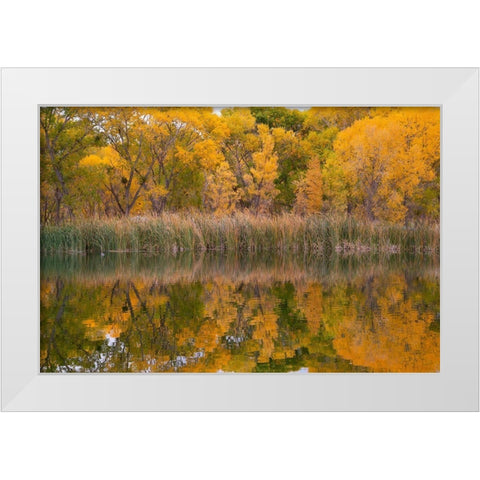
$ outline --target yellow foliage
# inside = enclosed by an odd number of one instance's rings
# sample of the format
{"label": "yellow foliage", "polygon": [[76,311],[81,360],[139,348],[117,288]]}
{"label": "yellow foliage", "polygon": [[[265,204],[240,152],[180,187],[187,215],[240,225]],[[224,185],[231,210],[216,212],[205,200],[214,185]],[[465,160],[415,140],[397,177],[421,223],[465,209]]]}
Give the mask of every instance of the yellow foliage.
{"label": "yellow foliage", "polygon": [[219,215],[232,212],[235,208],[236,202],[239,198],[239,194],[236,190],[236,181],[235,177],[226,161],[222,161],[214,171],[207,173],[205,185],[205,202],[207,207]]}
{"label": "yellow foliage", "polygon": [[297,182],[295,210],[300,213],[314,213],[320,211],[323,203],[323,192],[322,171],[318,157],[314,157],[309,160],[307,172],[301,180]]}
{"label": "yellow foliage", "polygon": [[224,115],[226,125],[231,135],[235,137],[242,136],[247,132],[252,131],[255,127],[255,119],[251,113],[249,108],[235,108],[231,110],[227,109],[222,112]]}
{"label": "yellow foliage", "polygon": [[252,166],[249,170],[249,175],[244,176],[247,187],[247,191],[252,198],[252,202],[256,211],[268,211],[270,208],[276,193],[276,188],[274,182],[276,178],[278,165],[277,162],[278,158],[274,151],[274,140],[266,125],[258,125],[258,131],[262,144],[262,149],[252,154]]}
{"label": "yellow foliage", "polygon": [[403,109],[384,116],[378,116],[357,121],[350,127],[340,132],[334,144],[336,160],[346,183],[350,188],[350,194],[357,209],[370,220],[381,219],[393,222],[404,222],[408,209],[408,201],[416,194],[416,190],[422,183],[434,180],[436,174],[435,166],[439,161],[439,109]]}
{"label": "yellow foliage", "polygon": [[224,157],[221,152],[218,144],[213,139],[209,138],[202,141],[194,145],[194,152],[199,161],[200,166],[204,169],[208,171],[212,170],[218,167],[224,159]]}
{"label": "yellow foliage", "polygon": [[[225,108],[220,115],[209,107],[85,107],[72,110],[65,108],[41,111],[41,191],[42,221],[46,223],[76,217],[96,217],[153,213],[189,208],[231,213],[235,208],[250,209],[255,213],[270,213],[292,210],[304,213],[346,213],[369,219],[401,223],[414,219],[438,219],[440,186],[440,117],[438,108],[358,107],[312,107],[302,114],[302,121],[294,129],[278,117],[271,129],[261,122],[270,116],[255,117],[250,108]],[[61,144],[58,152],[50,153],[56,130],[68,113],[70,127],[55,140]],[[87,131],[88,141],[82,149],[76,143]],[[67,159],[62,156],[64,151],[70,152]]]}

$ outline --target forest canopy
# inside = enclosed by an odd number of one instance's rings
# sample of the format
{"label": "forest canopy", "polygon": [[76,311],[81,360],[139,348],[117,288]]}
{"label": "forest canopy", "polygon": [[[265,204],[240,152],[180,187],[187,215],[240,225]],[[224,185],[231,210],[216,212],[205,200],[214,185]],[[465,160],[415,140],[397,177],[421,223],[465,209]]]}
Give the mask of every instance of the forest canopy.
{"label": "forest canopy", "polygon": [[221,216],[243,211],[258,215],[274,215],[286,212],[354,217],[366,221],[381,221],[398,224],[419,221],[436,222],[439,218],[440,192],[440,113],[439,108],[397,107],[315,107],[305,110],[277,107],[225,108],[221,110],[203,107],[42,107],[40,112],[41,224],[57,224],[79,219],[157,215],[167,212],[198,211]]}

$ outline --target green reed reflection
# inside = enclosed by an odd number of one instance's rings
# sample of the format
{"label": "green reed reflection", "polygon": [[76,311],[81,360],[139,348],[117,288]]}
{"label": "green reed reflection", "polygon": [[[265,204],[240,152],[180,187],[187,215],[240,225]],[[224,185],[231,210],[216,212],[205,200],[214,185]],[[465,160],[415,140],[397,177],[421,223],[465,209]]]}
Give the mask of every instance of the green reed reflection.
{"label": "green reed reflection", "polygon": [[439,370],[439,288],[438,259],[427,257],[348,257],[334,256],[323,258],[264,256],[225,256],[220,254],[167,256],[108,254],[104,256],[58,256],[41,258],[41,372],[280,372],[297,371],[320,372],[434,372]]}

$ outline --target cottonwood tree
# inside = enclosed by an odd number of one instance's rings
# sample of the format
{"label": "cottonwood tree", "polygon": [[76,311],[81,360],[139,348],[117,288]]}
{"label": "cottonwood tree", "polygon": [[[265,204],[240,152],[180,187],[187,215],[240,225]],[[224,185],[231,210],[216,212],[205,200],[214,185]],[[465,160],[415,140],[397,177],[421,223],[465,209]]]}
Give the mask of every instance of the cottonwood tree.
{"label": "cottonwood tree", "polygon": [[158,214],[167,210],[194,209],[223,215],[240,208],[257,213],[273,213],[292,210],[303,213],[328,214],[349,214],[373,221],[380,220],[401,223],[417,220],[439,220],[440,125],[438,108],[314,108],[302,113],[282,108],[253,107],[224,109],[220,114],[209,108],[124,107],[102,108],[47,107],[41,109],[41,211],[43,224],[76,216],[89,217],[151,213]]}
{"label": "cottonwood tree", "polygon": [[343,130],[351,126],[356,121],[366,117],[370,114],[371,107],[313,107],[306,111],[304,123],[304,130],[309,131],[321,131],[328,128],[335,128],[339,130]]}
{"label": "cottonwood tree", "polygon": [[410,206],[421,193],[423,185],[433,183],[438,175],[435,170],[439,160],[439,137],[425,132],[432,130],[439,133],[439,119],[438,110],[427,109],[421,110],[405,110],[385,116],[378,116],[357,121],[350,127],[339,133],[334,144],[335,158],[339,165],[354,208],[370,221],[378,219],[401,223],[405,221]]}
{"label": "cottonwood tree", "polygon": [[118,107],[93,110],[90,117],[96,130],[104,137],[107,144],[116,152],[117,156],[107,167],[108,176],[105,183],[105,187],[112,197],[120,213],[125,216],[129,216],[136,203],[144,192],[153,171],[155,158],[149,154],[146,135],[147,124],[144,112],[138,109]]}
{"label": "cottonwood tree", "polygon": [[302,178],[296,182],[296,198],[295,211],[299,213],[316,213],[320,212],[323,204],[323,191],[322,170],[318,157],[314,157],[309,160],[307,170],[303,178]]}
{"label": "cottonwood tree", "polygon": [[210,170],[206,175],[205,190],[205,206],[217,215],[228,214],[233,212],[239,197],[239,193],[236,188],[236,179],[229,165],[226,161],[222,161],[214,170]]}
{"label": "cottonwood tree", "polygon": [[257,133],[255,118],[250,112],[249,108],[222,109],[222,115],[229,133],[225,137],[222,143],[222,152],[232,171],[236,179],[239,196],[239,207],[250,208],[251,200],[248,188],[248,179],[250,175],[249,171],[252,166],[252,154],[261,147],[261,141]]}
{"label": "cottonwood tree", "polygon": [[178,208],[191,206],[202,207],[204,196],[206,175],[219,166],[224,159],[221,149],[220,141],[226,135],[226,128],[223,121],[217,116],[213,114],[210,108],[177,108],[175,109],[152,109],[148,111],[148,142],[150,154],[154,160],[153,172],[148,190],[153,211],[157,213],[164,211],[167,206]]}
{"label": "cottonwood tree", "polygon": [[261,150],[252,154],[252,164],[248,173],[244,177],[248,193],[251,199],[251,205],[256,213],[271,211],[273,201],[278,191],[275,185],[275,179],[277,178],[278,162],[278,158],[274,151],[274,140],[266,125],[258,125],[258,132],[262,145]]}
{"label": "cottonwood tree", "polygon": [[[73,217],[73,198],[68,198],[71,185],[76,181],[78,163],[83,153],[91,146],[99,141],[98,135],[94,132],[90,123],[80,110],[72,107],[40,107],[40,142],[42,215],[42,219],[45,224],[52,215],[57,223],[63,219],[65,212]],[[65,199],[70,201],[65,205]]]}

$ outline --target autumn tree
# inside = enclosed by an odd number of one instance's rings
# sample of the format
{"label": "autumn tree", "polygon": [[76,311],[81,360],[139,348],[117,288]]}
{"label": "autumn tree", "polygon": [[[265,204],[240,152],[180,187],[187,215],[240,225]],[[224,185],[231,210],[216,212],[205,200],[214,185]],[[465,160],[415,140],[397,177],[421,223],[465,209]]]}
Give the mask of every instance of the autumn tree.
{"label": "autumn tree", "polygon": [[322,170],[319,159],[318,157],[314,157],[309,160],[307,170],[303,178],[302,178],[296,182],[296,198],[295,211],[299,213],[316,213],[320,212],[323,202],[323,193]]}
{"label": "autumn tree", "polygon": [[205,179],[205,173],[210,172],[219,166],[224,159],[219,142],[225,135],[227,130],[222,120],[212,113],[211,108],[161,108],[163,109],[148,109],[148,142],[150,153],[154,161],[152,181],[148,189],[153,211],[157,213],[164,211],[167,206],[178,208],[189,206],[202,207],[203,200],[202,195]]}
{"label": "autumn tree", "polygon": [[321,131],[328,128],[335,128],[339,130],[343,130],[351,126],[356,121],[368,116],[370,111],[370,107],[311,107],[306,113],[304,124],[305,131]]}
{"label": "autumn tree", "polygon": [[123,216],[128,216],[144,191],[152,174],[155,160],[148,152],[146,133],[147,124],[144,113],[137,109],[125,107],[111,107],[113,108],[98,109],[91,111],[90,118],[96,130],[104,136],[106,143],[119,155],[107,167],[108,174],[105,187],[112,196],[119,211]]}
{"label": "autumn tree", "polygon": [[[125,170],[125,163],[116,150],[112,146],[108,145],[104,147],[93,149],[90,154],[82,158],[79,163],[79,176],[71,193],[78,198],[78,202],[81,206],[81,212],[84,216],[89,217],[101,216],[103,214],[110,216],[114,216],[119,213],[118,204],[110,189],[116,187],[120,190],[120,182],[116,182],[112,172],[118,173]],[[139,206],[140,201],[136,201],[135,208]]]}
{"label": "autumn tree", "polygon": [[399,111],[398,120],[404,132],[406,147],[406,154],[415,160],[417,168],[424,172],[416,185],[411,186],[411,194],[406,198],[405,205],[407,209],[407,219],[420,218],[438,220],[440,215],[440,110],[436,108],[412,108]]}
{"label": "autumn tree", "polygon": [[234,209],[239,198],[239,194],[236,188],[236,179],[229,165],[224,159],[214,170],[210,170],[206,175],[205,188],[204,197],[205,195],[205,206],[211,211],[218,215],[231,213]]}
{"label": "autumn tree", "polygon": [[271,211],[275,198],[279,192],[275,185],[278,178],[278,156],[275,152],[275,140],[268,126],[263,124],[256,125],[255,119],[248,109],[242,108],[224,109],[222,113],[229,133],[223,141],[223,146],[222,150],[226,160],[236,178],[239,202],[241,206],[250,208],[257,213]]}
{"label": "autumn tree", "polygon": [[[332,184],[331,179],[331,170],[333,151],[333,145],[339,130],[337,127],[330,126],[322,129],[318,131],[314,130],[308,131],[302,141],[302,145],[305,152],[309,159],[306,168],[302,177],[296,184],[296,202],[295,209],[302,212],[317,213],[321,211],[332,212],[337,212],[336,204],[338,203],[340,192],[338,188],[331,189]],[[335,202],[331,200],[335,198]]]}
{"label": "autumn tree", "polygon": [[255,212],[266,212],[270,211],[276,194],[275,180],[277,176],[278,158],[274,151],[274,140],[266,125],[258,125],[258,131],[262,145],[261,150],[252,154],[252,165],[249,169],[248,174],[244,175],[247,191],[250,196],[252,206]]}
{"label": "autumn tree", "polygon": [[67,200],[66,209],[69,215],[73,217],[73,206],[68,197],[71,187],[75,182],[78,175],[77,166],[83,152],[100,140],[85,117],[78,109],[71,107],[40,107],[40,149],[41,171],[41,198],[42,202],[41,206],[43,221],[48,221],[53,213],[56,222],[60,221],[65,213],[62,208]]}
{"label": "autumn tree", "polygon": [[71,108],[50,107],[41,109],[41,223],[58,222],[78,216],[89,217],[151,213],[158,214],[170,210],[195,209],[220,215],[243,209],[258,213],[276,213],[293,210],[304,213],[354,215],[371,221],[380,220],[401,223],[419,220],[438,220],[440,185],[440,127],[439,110],[435,108],[358,107],[316,107],[303,111],[279,107],[226,108],[219,112],[207,107],[147,107]]}
{"label": "autumn tree", "polygon": [[248,177],[251,175],[249,171],[252,166],[252,154],[261,147],[261,141],[257,133],[255,119],[248,108],[230,108],[221,110],[228,132],[222,143],[222,152],[232,171],[236,179],[239,198],[239,206],[244,207],[250,207],[250,195],[248,189]]}
{"label": "autumn tree", "polygon": [[439,146],[438,137],[430,135],[431,141],[427,142],[424,131],[427,127],[434,131],[439,129],[439,118],[435,119],[436,112],[432,113],[429,109],[421,110],[409,110],[405,109],[387,116],[378,116],[357,121],[350,127],[339,133],[334,145],[335,155],[345,186],[349,190],[350,208],[355,209],[360,214],[369,220],[381,219],[393,222],[404,222],[412,203],[421,193],[422,185],[434,182],[436,175],[435,166],[439,161]]}

